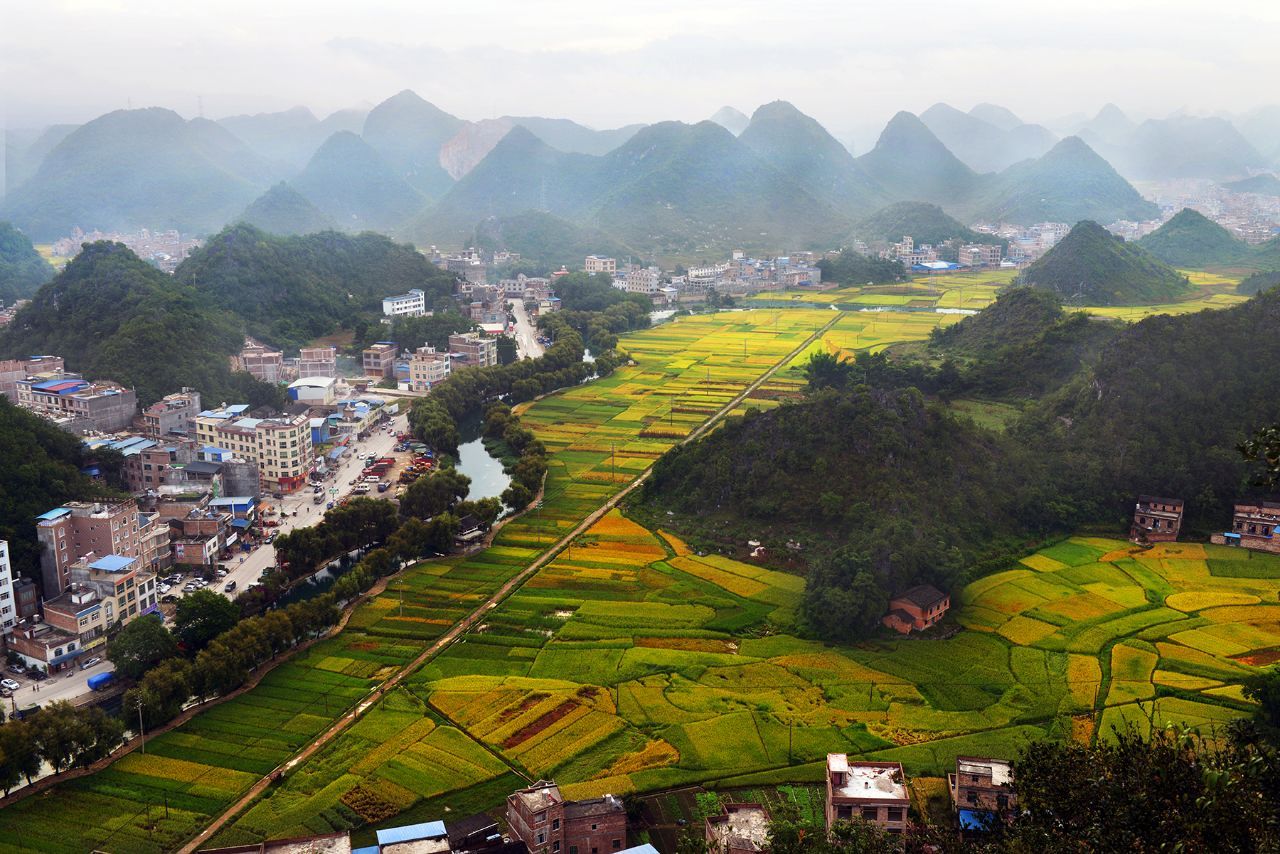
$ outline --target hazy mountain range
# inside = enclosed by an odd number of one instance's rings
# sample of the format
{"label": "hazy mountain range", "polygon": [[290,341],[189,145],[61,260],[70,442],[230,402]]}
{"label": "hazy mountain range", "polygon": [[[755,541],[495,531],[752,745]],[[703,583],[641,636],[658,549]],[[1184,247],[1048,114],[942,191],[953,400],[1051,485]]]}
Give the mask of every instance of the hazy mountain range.
{"label": "hazy mountain range", "polygon": [[450,115],[406,89],[368,110],[345,110],[320,120],[306,108],[210,121],[155,108],[112,112],[80,126],[55,126],[36,133],[10,133],[5,151],[9,186],[0,213],[39,242],[65,235],[75,228],[113,230],[169,227],[206,234],[240,218],[279,233],[302,233],[320,226],[378,231],[424,243],[452,246],[471,240],[482,221],[512,220],[532,211],[552,215],[529,233],[556,233],[564,246],[596,233],[639,251],[656,254],[727,248],[832,247],[845,242],[878,210],[899,201],[932,204],[962,223],[988,219],[1014,222],[1145,219],[1159,213],[1128,181],[1199,177],[1223,181],[1255,178],[1271,161],[1254,142],[1280,127],[1280,111],[1254,111],[1237,127],[1224,118],[1179,117],[1135,122],[1111,104],[1063,138],[994,104],[981,104],[966,113],[945,104],[893,117],[867,152],[856,158],[819,123],[783,100],[764,105],[749,117],[729,106],[701,123],[664,122],[597,131],[566,119],[510,116],[473,122]]}

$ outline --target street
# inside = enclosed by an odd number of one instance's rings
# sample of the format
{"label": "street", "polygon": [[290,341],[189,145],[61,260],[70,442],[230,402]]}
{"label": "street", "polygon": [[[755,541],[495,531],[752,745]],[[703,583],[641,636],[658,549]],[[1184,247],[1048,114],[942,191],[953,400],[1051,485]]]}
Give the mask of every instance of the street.
{"label": "street", "polygon": [[2,676],[20,682],[20,688],[14,692],[12,697],[1,701],[8,705],[9,712],[36,704],[43,706],[59,700],[72,700],[89,692],[87,681],[90,676],[115,670],[113,666],[105,657],[105,647],[100,646],[92,649],[86,654],[87,658],[98,657],[102,661],[86,669],[74,667],[68,672],[55,674],[44,680],[38,682],[26,676],[18,676],[6,670]]}
{"label": "street", "polygon": [[515,334],[519,358],[536,358],[543,355],[544,348],[537,340],[537,330],[528,315],[521,300],[517,299],[510,302],[515,320]]}

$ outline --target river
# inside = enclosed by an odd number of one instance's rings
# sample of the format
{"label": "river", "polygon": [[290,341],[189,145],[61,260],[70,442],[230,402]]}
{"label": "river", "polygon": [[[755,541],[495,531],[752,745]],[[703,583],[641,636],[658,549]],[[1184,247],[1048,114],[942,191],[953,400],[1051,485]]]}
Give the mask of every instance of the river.
{"label": "river", "polygon": [[476,435],[458,447],[459,454],[456,469],[471,479],[470,490],[467,497],[470,501],[491,497],[500,497],[510,484],[512,478],[503,470],[502,461],[489,455],[480,436]]}

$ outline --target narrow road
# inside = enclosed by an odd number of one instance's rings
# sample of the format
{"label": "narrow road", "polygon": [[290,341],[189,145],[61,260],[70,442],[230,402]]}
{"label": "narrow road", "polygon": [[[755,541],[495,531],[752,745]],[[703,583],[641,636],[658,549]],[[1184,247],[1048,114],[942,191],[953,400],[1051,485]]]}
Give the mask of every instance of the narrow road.
{"label": "narrow road", "polygon": [[[315,754],[334,739],[386,694],[433,657],[446,649],[581,535],[647,480],[653,470],[651,465],[638,477],[605,502],[518,574],[507,581],[483,603],[451,628],[395,674],[373,689],[369,695],[293,757],[254,784],[246,793],[199,834],[179,850],[180,854],[193,854],[231,819],[247,807],[267,789],[275,775],[292,769]],[[838,321],[841,315],[837,315],[813,333],[677,444],[686,444],[700,437],[735,409],[752,393]]]}
{"label": "narrow road", "polygon": [[537,340],[537,331],[520,299],[511,301],[513,315],[516,319],[515,328],[515,335],[517,343],[518,355],[522,358],[536,358],[543,355],[544,348]]}

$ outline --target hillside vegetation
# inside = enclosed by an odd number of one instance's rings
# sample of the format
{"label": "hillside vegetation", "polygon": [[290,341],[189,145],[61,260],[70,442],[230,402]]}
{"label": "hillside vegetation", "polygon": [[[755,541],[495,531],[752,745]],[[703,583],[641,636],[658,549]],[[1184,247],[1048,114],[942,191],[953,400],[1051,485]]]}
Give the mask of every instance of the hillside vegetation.
{"label": "hillside vegetation", "polygon": [[1021,283],[1052,290],[1068,303],[1100,306],[1150,304],[1174,301],[1192,290],[1185,276],[1151,255],[1141,247],[1112,234],[1095,222],[1085,220],[1076,224],[1067,236],[1042,257],[1025,269],[1019,278]]}
{"label": "hillside vegetation", "polygon": [[272,234],[285,235],[300,235],[336,229],[335,221],[285,182],[280,182],[269,189],[251,204],[237,220]]}
{"label": "hillside vegetation", "polygon": [[486,218],[479,223],[469,244],[486,251],[506,251],[519,253],[522,261],[555,269],[562,265],[580,266],[584,257],[591,254],[601,254],[617,258],[639,255],[634,250],[617,240],[592,227],[578,225],[549,213],[533,210],[511,216]]}
{"label": "hillside vegetation", "polygon": [[1200,268],[1212,265],[1229,265],[1245,260],[1252,250],[1248,245],[1236,239],[1224,228],[1191,208],[1185,208],[1155,231],[1142,237],[1137,244],[1161,261],[1177,267]]}
{"label": "hillside vegetation", "polygon": [[87,245],[58,276],[42,287],[8,327],[0,332],[0,359],[34,353],[52,353],[64,356],[68,367],[90,378],[106,378],[134,388],[143,406],[186,385],[197,389],[209,400],[244,400],[253,404],[278,402],[280,392],[255,381],[247,374],[232,374],[227,357],[239,351],[243,340],[242,324],[234,315],[216,306],[205,293],[169,276],[141,260],[122,244],[103,241]]}
{"label": "hillside vegetation", "polygon": [[191,286],[213,303],[237,316],[247,333],[279,348],[294,349],[341,327],[352,328],[360,317],[380,311],[381,298],[416,288],[426,291],[428,304],[451,293],[454,277],[436,267],[412,247],[373,233],[350,235],[332,231],[298,237],[270,235],[244,223],[225,228],[179,266],[174,278]]}
{"label": "hillside vegetation", "polygon": [[936,246],[955,239],[965,243],[996,243],[1007,246],[1007,241],[971,230],[936,205],[923,202],[903,201],[885,206],[857,223],[854,229],[854,236],[873,242],[898,242],[905,236],[911,236],[917,245],[927,243]]}
{"label": "hillside vegetation", "polygon": [[36,250],[28,238],[8,222],[0,222],[0,305],[11,303],[16,300],[30,297],[37,289],[54,275],[54,270]]}

